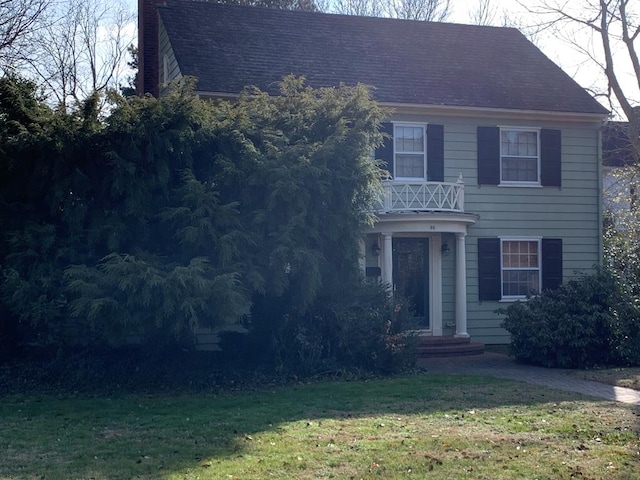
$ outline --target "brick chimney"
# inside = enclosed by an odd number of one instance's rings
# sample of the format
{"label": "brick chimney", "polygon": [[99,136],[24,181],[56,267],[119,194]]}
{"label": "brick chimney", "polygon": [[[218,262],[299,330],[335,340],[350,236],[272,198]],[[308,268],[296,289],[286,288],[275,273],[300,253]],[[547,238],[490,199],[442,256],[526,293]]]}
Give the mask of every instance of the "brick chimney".
{"label": "brick chimney", "polygon": [[158,36],[159,32],[159,23],[156,5],[165,2],[165,0],[138,0],[138,67],[139,69],[137,91],[139,95],[143,95],[147,93],[157,97],[159,93],[159,40]]}

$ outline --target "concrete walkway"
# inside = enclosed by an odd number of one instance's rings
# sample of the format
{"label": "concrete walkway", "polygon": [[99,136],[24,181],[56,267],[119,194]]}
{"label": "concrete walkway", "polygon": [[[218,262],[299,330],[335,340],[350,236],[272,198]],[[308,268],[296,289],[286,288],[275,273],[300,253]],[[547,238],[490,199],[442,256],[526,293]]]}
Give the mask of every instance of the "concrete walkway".
{"label": "concrete walkway", "polygon": [[608,385],[596,382],[578,379],[569,374],[565,370],[523,365],[515,362],[512,358],[502,354],[492,353],[485,353],[481,355],[464,357],[420,359],[418,365],[428,373],[441,374],[467,374],[486,375],[537,384],[556,389],[575,392],[591,396],[624,403],[640,405],[640,392],[632,389]]}

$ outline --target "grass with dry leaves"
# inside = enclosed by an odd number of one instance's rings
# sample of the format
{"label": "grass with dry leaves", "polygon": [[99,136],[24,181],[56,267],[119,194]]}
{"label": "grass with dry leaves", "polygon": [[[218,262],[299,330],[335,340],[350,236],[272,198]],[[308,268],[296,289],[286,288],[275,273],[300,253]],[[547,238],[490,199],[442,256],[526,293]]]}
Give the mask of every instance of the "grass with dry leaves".
{"label": "grass with dry leaves", "polygon": [[444,479],[633,479],[640,470],[640,410],[635,407],[495,378],[470,376],[419,375],[370,381],[315,383],[221,395],[126,395],[110,398],[92,398],[16,395],[0,398],[0,479],[238,479],[390,479],[411,478]]}

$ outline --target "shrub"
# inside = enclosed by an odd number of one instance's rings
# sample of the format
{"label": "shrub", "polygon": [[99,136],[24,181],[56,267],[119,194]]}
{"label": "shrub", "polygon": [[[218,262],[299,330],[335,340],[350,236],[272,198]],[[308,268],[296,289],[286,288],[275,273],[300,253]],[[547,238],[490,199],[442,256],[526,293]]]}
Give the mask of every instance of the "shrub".
{"label": "shrub", "polygon": [[551,367],[570,368],[582,368],[609,365],[627,365],[638,364],[640,360],[640,338],[637,320],[638,311],[623,286],[619,285],[608,271],[599,269],[592,275],[586,275],[570,280],[554,290],[548,290],[523,302],[517,302],[497,312],[507,315],[502,325],[511,335],[511,351],[517,359],[529,363]]}
{"label": "shrub", "polygon": [[410,365],[415,362],[415,350],[412,335],[408,333],[410,312],[407,308],[399,308],[402,303],[391,299],[382,285],[362,284],[352,285],[339,296],[333,294],[319,300],[303,314],[295,314],[289,308],[290,304],[286,298],[261,296],[255,299],[249,335],[221,335],[221,345],[226,357],[245,364],[250,363],[269,365],[286,374],[309,375],[346,369],[359,369],[367,371],[388,372]]}
{"label": "shrub", "polygon": [[313,309],[306,317],[305,322],[310,326],[307,330],[311,337],[321,339],[326,358],[343,367],[359,368],[372,371],[393,371],[415,363],[416,339],[410,332],[412,312],[404,298],[390,298],[387,291],[383,285],[360,284],[356,286],[336,299]]}

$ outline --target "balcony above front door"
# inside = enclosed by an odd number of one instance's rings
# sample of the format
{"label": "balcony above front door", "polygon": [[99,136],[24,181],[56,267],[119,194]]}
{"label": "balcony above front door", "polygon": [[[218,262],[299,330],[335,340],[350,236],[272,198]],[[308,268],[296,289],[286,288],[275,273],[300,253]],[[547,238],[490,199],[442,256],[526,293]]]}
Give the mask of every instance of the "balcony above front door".
{"label": "balcony above front door", "polygon": [[383,214],[407,212],[447,212],[464,213],[464,185],[461,175],[457,182],[453,183],[439,182],[402,181],[388,180],[383,181],[383,198],[378,209],[378,214]]}

